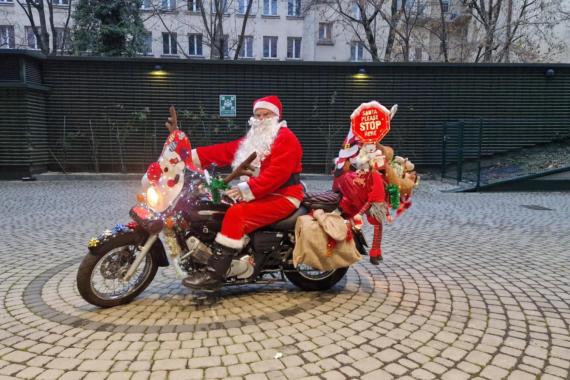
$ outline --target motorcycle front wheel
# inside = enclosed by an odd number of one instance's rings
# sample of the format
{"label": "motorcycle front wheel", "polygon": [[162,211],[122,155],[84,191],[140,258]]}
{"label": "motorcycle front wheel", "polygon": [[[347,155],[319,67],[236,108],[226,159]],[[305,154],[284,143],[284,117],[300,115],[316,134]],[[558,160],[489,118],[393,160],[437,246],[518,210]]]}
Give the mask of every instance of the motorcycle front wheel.
{"label": "motorcycle front wheel", "polygon": [[311,291],[321,291],[330,289],[340,281],[344,277],[348,270],[348,268],[341,268],[329,271],[320,271],[309,266],[301,264],[294,270],[284,272],[287,278],[287,279],[302,290]]}
{"label": "motorcycle front wheel", "polygon": [[123,277],[136,257],[140,253],[139,246],[139,235],[135,232],[131,232],[114,237],[105,242],[102,246],[97,248],[96,252],[89,252],[81,262],[77,275],[77,289],[84,300],[93,305],[106,308],[128,303],[144,291],[154,278],[157,272],[158,266],[149,251],[129,281],[125,281]]}

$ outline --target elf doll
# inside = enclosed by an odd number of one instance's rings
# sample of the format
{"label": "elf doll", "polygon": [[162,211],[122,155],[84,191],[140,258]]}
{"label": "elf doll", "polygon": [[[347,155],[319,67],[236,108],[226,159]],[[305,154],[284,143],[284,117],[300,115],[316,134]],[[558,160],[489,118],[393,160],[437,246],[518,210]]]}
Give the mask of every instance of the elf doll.
{"label": "elf doll", "polygon": [[335,177],[333,184],[333,191],[340,192],[342,196],[339,206],[345,217],[350,219],[358,229],[362,226],[362,216],[366,214],[368,222],[374,227],[374,233],[372,246],[369,252],[371,264],[378,265],[382,258],[381,242],[382,236],[382,225],[389,219],[389,197],[386,190],[388,184],[386,179],[385,170],[389,163],[379,142],[388,132],[390,128],[390,121],[397,112],[397,104],[389,110],[376,101],[368,102],[362,104],[351,114],[351,128],[347,136],[336,160]]}

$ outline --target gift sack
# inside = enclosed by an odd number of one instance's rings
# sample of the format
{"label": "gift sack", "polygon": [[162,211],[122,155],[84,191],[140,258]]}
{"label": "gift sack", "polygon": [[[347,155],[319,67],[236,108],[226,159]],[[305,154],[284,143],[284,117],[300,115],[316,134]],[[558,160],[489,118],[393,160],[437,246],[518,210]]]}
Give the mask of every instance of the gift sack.
{"label": "gift sack", "polygon": [[340,215],[333,213],[326,213],[322,210],[315,210],[313,213],[301,216],[297,219],[295,229],[295,237],[296,241],[293,253],[293,262],[296,268],[299,264],[304,264],[319,270],[324,271],[347,267],[361,259],[350,230],[344,220]]}

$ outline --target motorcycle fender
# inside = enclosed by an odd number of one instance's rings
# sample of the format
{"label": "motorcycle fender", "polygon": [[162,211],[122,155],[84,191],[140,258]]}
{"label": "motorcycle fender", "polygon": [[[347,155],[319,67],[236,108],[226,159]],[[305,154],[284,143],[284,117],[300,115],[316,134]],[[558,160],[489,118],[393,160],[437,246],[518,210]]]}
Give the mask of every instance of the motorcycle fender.
{"label": "motorcycle fender", "polygon": [[[157,239],[151,248],[150,253],[158,266],[163,267],[168,266],[169,264],[164,247],[160,239]],[[149,234],[145,231],[138,228],[134,233],[138,234],[137,239],[137,243],[142,246],[148,238]],[[106,251],[104,247],[105,245],[103,241],[102,244],[98,245],[97,247],[89,248],[90,254],[97,255],[101,254]]]}

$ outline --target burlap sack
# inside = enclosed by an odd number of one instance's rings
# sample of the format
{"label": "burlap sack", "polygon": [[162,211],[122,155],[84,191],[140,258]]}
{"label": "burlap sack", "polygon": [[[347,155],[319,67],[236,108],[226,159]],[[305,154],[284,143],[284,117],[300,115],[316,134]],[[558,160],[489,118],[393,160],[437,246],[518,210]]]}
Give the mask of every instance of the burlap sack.
{"label": "burlap sack", "polygon": [[333,213],[326,213],[321,210],[317,210],[311,215],[303,215],[297,219],[295,230],[295,237],[296,241],[293,253],[293,261],[294,265],[304,264],[319,270],[324,271],[347,267],[361,259],[361,256],[355,246],[354,239],[347,239],[348,228],[344,220],[340,215]]}

